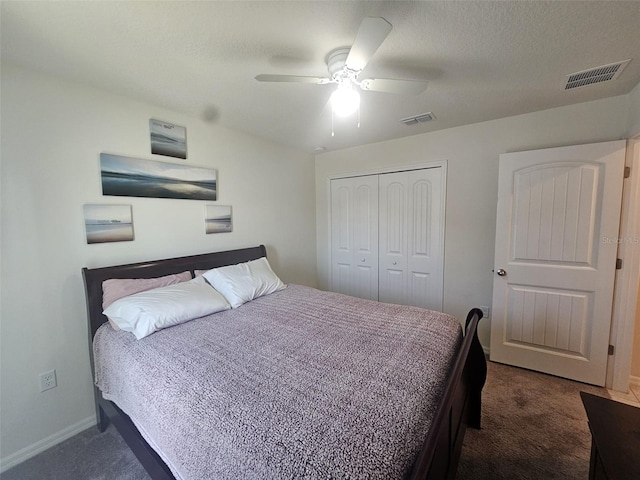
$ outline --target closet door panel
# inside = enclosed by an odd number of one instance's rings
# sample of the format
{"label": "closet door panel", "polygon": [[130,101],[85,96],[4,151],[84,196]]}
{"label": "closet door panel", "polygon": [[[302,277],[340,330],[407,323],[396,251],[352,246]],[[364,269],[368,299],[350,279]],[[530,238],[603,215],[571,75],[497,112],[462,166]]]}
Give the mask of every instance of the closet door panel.
{"label": "closet door panel", "polygon": [[385,174],[379,176],[380,194],[379,203],[380,207],[379,218],[380,231],[379,260],[379,298],[382,302],[401,304],[406,303],[407,263],[407,176],[405,172]]}
{"label": "closet door panel", "polygon": [[407,294],[408,292],[407,304],[423,308],[433,309],[431,305],[431,291],[432,287],[430,273],[411,271],[408,276],[408,281]]}
{"label": "closet door panel", "polygon": [[333,281],[332,289],[333,291],[343,293],[348,295],[352,295],[352,279],[351,277],[352,269],[350,264],[342,262],[335,262],[332,266],[332,283]]}
{"label": "closet door panel", "polygon": [[378,300],[378,223],[379,219],[378,208],[379,197],[378,190],[378,176],[353,177],[354,212],[353,217],[354,245],[354,256],[355,273],[352,286],[353,295],[362,298]]}
{"label": "closet door panel", "polygon": [[378,176],[363,176],[332,180],[331,187],[332,291],[374,300],[378,299]]}
{"label": "closet door panel", "polygon": [[380,175],[380,261],[379,299],[384,302],[412,305],[442,311],[442,246],[441,238],[444,225],[441,212],[442,202],[442,168],[425,169],[385,174]]}
{"label": "closet door panel", "polygon": [[437,310],[442,310],[442,249],[441,240],[444,224],[441,212],[442,208],[442,171],[438,168],[413,171],[408,178],[408,241],[408,295],[407,304]]}
{"label": "closet door panel", "polygon": [[331,223],[332,233],[331,237],[332,271],[332,290],[351,295],[353,252],[352,215],[352,198],[351,189],[347,178],[331,181]]}

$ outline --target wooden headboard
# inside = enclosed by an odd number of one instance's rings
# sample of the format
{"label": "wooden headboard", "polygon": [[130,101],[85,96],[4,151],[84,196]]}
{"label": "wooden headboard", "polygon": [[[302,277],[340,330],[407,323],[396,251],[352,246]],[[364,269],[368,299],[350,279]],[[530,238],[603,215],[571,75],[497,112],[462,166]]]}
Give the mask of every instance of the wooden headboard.
{"label": "wooden headboard", "polygon": [[89,340],[91,345],[96,331],[107,319],[102,313],[102,298],[103,294],[102,285],[104,280],[116,278],[126,279],[137,278],[152,278],[189,271],[193,274],[193,270],[205,270],[254,260],[266,256],[266,249],[264,245],[255,247],[181,257],[99,268],[83,268],[82,272],[85,288],[89,327]]}

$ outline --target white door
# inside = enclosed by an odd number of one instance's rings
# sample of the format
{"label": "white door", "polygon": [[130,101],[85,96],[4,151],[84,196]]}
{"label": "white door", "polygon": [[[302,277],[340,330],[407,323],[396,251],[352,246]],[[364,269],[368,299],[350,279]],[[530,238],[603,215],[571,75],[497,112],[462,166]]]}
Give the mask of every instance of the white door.
{"label": "white door", "polygon": [[331,262],[332,290],[354,296],[374,300],[378,299],[378,175],[364,176],[331,180]]}
{"label": "white door", "polygon": [[492,360],[598,385],[604,385],[606,373],[616,259],[625,153],[625,141],[602,143],[505,154],[500,156],[498,197],[490,355]]}
{"label": "white door", "polygon": [[417,306],[441,311],[443,292],[443,249],[442,240],[444,228],[442,209],[444,201],[443,171],[442,167],[384,174],[379,177],[380,192],[379,279],[379,300],[383,302]]}

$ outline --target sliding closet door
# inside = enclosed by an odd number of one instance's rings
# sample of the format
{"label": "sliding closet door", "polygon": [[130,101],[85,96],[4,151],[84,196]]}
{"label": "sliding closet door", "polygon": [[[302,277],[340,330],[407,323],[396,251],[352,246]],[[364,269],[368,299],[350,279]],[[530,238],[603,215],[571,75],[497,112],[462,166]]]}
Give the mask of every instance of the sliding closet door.
{"label": "sliding closet door", "polygon": [[373,300],[378,300],[378,175],[364,176],[331,180],[331,223],[332,291]]}
{"label": "sliding closet door", "polygon": [[443,171],[441,167],[385,174],[379,175],[379,300],[384,302],[417,306],[442,311],[443,285],[443,239],[444,219],[442,214],[444,198]]}

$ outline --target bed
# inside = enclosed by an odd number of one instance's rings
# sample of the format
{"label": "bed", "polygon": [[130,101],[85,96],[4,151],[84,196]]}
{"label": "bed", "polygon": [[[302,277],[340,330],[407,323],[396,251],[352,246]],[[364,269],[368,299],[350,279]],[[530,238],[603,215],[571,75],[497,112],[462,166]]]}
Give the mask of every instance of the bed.
{"label": "bed", "polygon": [[[112,279],[150,279],[183,272],[192,273],[256,260],[267,256],[263,245],[257,247],[102,268],[83,268],[89,323],[89,342],[98,427],[103,432],[111,421],[152,478],[454,478],[466,427],[480,428],[482,390],[486,375],[486,361],[476,333],[481,310],[473,308],[467,317],[464,336],[456,319],[436,312],[378,303],[295,285],[232,309],[163,330],[138,341],[129,332],[117,332],[108,325],[103,312],[103,282]],[[142,372],[153,371],[150,379],[143,379]]]}

